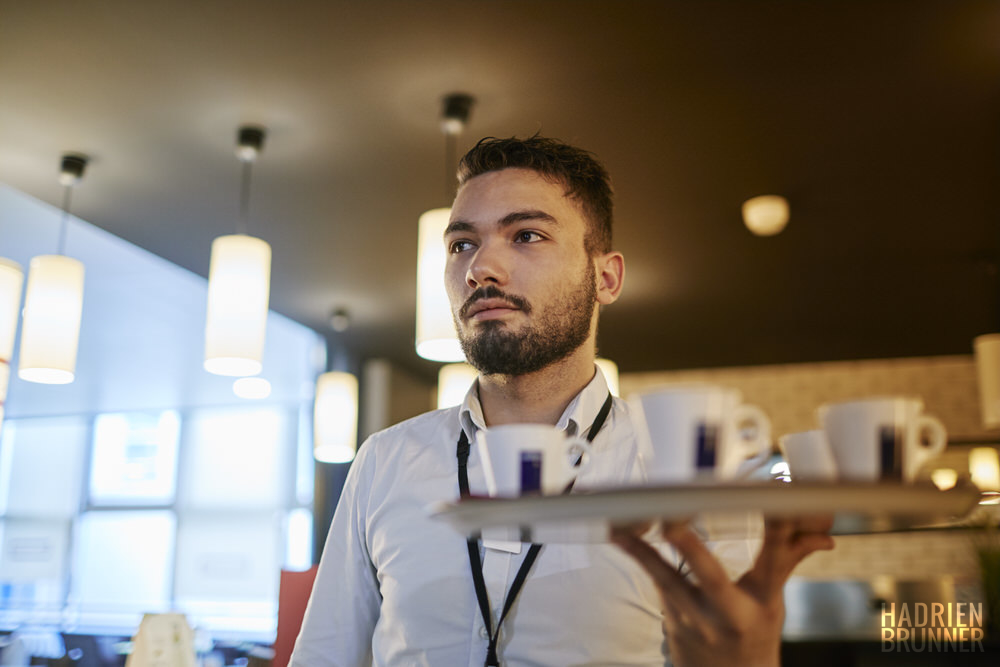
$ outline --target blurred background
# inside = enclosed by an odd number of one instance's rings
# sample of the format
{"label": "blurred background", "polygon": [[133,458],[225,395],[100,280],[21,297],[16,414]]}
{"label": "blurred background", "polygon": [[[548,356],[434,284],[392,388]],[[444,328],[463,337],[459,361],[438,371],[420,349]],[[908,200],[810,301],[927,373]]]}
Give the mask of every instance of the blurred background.
{"label": "blurred background", "polygon": [[[306,570],[318,554],[348,465],[314,460],[316,381],[327,370],[357,378],[350,449],[372,431],[436,406],[440,365],[416,353],[418,218],[452,202],[454,160],[482,137],[543,134],[592,150],[608,165],[616,192],[615,245],[627,259],[623,298],[601,314],[600,355],[618,364],[623,394],[664,381],[710,380],[738,388],[770,414],[777,434],[814,427],[813,410],[823,401],[882,393],[916,394],[946,423],[956,448],[996,441],[996,427],[981,415],[972,339],[1000,329],[1000,38],[1000,5],[994,2],[770,2],[404,1],[26,2],[0,0],[0,253],[28,270],[33,256],[64,252],[87,267],[75,378],[65,385],[36,384],[10,374],[0,446],[0,629],[45,627],[76,635],[131,636],[143,612],[180,610],[216,641],[270,643],[276,634],[279,569]],[[209,266],[213,239],[243,231],[271,244],[270,305],[259,374],[270,386],[264,398],[238,397],[232,379],[203,370]],[[768,237],[748,229],[742,204],[759,195],[779,195],[788,205],[787,227]],[[267,130],[251,174],[235,155],[238,128],[249,124]],[[442,131],[443,98],[455,92],[474,98],[460,133]],[[65,152],[89,160],[69,204],[58,171]],[[837,575],[856,582],[873,569],[899,575],[899,561],[861,559]],[[838,626],[844,635],[870,636],[870,619],[853,606]],[[925,563],[911,576],[926,579],[931,571],[973,583],[973,571]],[[801,619],[790,631],[809,638],[812,625]],[[16,369],[22,342],[19,328],[10,359]]]}

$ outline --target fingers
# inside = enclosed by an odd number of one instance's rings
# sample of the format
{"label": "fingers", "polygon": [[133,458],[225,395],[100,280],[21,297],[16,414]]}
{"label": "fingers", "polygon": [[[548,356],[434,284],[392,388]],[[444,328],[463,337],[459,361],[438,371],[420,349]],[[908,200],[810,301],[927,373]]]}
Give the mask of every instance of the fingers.
{"label": "fingers", "polygon": [[795,544],[796,550],[796,565],[809,555],[816,551],[825,550],[832,550],[835,546],[835,541],[831,536],[823,534],[810,534],[799,536]]}
{"label": "fingers", "polygon": [[796,564],[810,554],[818,550],[832,550],[835,545],[834,539],[829,533],[833,525],[833,515],[806,517],[798,519],[794,536],[794,541]]}
{"label": "fingers", "polygon": [[613,531],[611,537],[612,542],[621,548],[638,562],[654,581],[660,591],[666,611],[675,625],[679,623],[685,612],[689,615],[694,613],[698,606],[697,596],[694,589],[675,568],[664,560],[658,551],[638,536],[621,530]]}
{"label": "fingers", "polygon": [[828,550],[834,548],[834,540],[829,534],[833,524],[833,516],[829,515],[819,516],[800,517],[793,520],[791,540],[791,557],[794,561],[792,569],[805,557],[817,550]]}
{"label": "fingers", "polygon": [[663,536],[679,553],[685,560],[691,570],[697,578],[700,587],[712,596],[732,585],[728,574],[718,560],[709,550],[700,537],[695,534],[686,523],[665,523],[662,527]]}
{"label": "fingers", "polygon": [[809,516],[799,517],[795,519],[797,531],[801,533],[829,533],[833,526],[834,518],[832,515],[819,515],[815,516]]}
{"label": "fingers", "polygon": [[773,594],[781,589],[796,566],[808,555],[818,550],[828,550],[834,548],[834,542],[829,533],[833,520],[832,516],[818,516],[793,519],[766,519],[763,545],[751,572],[753,577],[762,587],[764,592]]}
{"label": "fingers", "polygon": [[652,527],[654,522],[650,520],[640,522],[624,524],[615,524],[610,527],[610,535],[612,539],[619,535],[630,535],[638,537],[643,535],[649,531]]}

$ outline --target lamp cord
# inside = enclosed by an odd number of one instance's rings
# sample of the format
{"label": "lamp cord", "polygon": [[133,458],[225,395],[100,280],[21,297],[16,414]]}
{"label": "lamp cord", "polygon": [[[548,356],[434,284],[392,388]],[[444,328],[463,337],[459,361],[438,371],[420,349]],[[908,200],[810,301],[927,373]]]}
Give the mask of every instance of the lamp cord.
{"label": "lamp cord", "polygon": [[58,255],[65,255],[66,240],[68,228],[69,211],[71,200],[72,186],[65,184],[61,219],[57,250]]}
{"label": "lamp cord", "polygon": [[248,234],[248,219],[251,177],[252,163],[251,159],[243,162],[241,185],[240,214],[236,233],[243,234]]}

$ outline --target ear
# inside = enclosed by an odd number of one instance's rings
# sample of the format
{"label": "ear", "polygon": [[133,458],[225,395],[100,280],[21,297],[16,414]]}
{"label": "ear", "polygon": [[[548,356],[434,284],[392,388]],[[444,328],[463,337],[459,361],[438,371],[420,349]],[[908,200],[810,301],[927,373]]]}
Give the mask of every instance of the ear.
{"label": "ear", "polygon": [[597,279],[597,300],[600,305],[608,305],[617,300],[623,287],[625,269],[623,255],[615,250],[605,254],[596,256],[593,260],[595,264],[595,271]]}

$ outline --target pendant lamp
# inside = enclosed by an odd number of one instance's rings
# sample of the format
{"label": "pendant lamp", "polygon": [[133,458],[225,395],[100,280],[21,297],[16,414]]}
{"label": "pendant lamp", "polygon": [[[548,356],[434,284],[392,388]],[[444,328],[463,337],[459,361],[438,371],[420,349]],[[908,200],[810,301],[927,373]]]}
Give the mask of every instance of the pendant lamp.
{"label": "pendant lamp", "polygon": [[24,275],[20,264],[9,259],[0,257],[0,429],[2,424],[10,374],[10,362],[12,357],[21,303],[21,297]]}
{"label": "pendant lamp", "polygon": [[63,155],[58,183],[64,186],[64,199],[57,254],[36,256],[30,260],[24,308],[18,374],[20,378],[27,381],[50,384],[67,384],[74,380],[84,292],[84,265],[79,261],[64,255],[72,189],[82,178],[87,162],[86,158],[78,155]]}
{"label": "pendant lamp", "polygon": [[251,168],[263,146],[264,132],[263,128],[246,126],[239,129],[236,154],[242,164],[240,219],[236,234],[217,237],[212,244],[209,276],[204,369],[214,374],[239,377],[258,375],[261,371],[268,310],[271,255],[269,243],[247,234]]}
{"label": "pendant lamp", "polygon": [[331,371],[320,375],[317,381],[314,408],[314,458],[318,461],[330,463],[344,463],[352,461],[356,453],[358,414],[358,382],[355,376],[347,372]]}
{"label": "pendant lamp", "polygon": [[982,425],[991,430],[1000,427],[1000,333],[992,333],[978,336],[973,339],[974,358],[976,363]]}
{"label": "pendant lamp", "polygon": [[463,401],[465,396],[472,384],[478,377],[478,370],[466,363],[444,364],[439,370],[437,393],[437,409],[460,405]]}
{"label": "pendant lamp", "polygon": [[[444,285],[444,271],[447,257],[443,241],[443,235],[450,217],[450,208],[436,208],[427,211],[419,217],[417,288],[416,350],[418,355],[429,360],[452,362],[465,360],[456,333],[450,307]],[[455,149],[457,136],[462,132],[468,119],[474,99],[469,95],[457,93],[448,95],[443,99],[442,128],[446,141],[446,199],[454,198],[456,163]]]}

